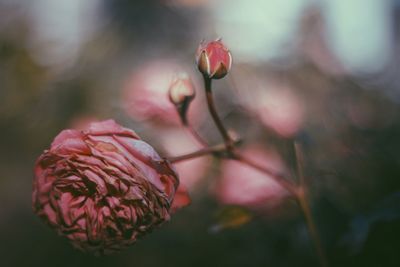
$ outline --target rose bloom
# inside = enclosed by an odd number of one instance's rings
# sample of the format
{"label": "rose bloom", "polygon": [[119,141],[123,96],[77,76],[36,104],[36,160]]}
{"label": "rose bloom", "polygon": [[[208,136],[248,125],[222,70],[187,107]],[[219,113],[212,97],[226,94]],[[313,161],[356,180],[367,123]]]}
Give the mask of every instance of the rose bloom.
{"label": "rose bloom", "polygon": [[[43,153],[36,162],[33,186],[33,209],[38,216],[60,234],[67,237],[77,249],[98,254],[105,254],[116,251],[133,243],[139,238],[170,218],[171,212],[184,205],[188,204],[189,199],[186,193],[178,188],[179,182],[177,174],[168,162],[160,157],[150,145],[140,139],[138,135],[130,129],[124,128],[112,120],[108,120],[90,124],[89,128],[83,131],[73,130],[64,130],[55,138],[50,148]],[[180,192],[177,196],[178,201],[175,197],[176,192]]]}
{"label": "rose bloom", "polygon": [[[164,61],[155,61],[145,64],[132,73],[125,84],[122,94],[122,101],[124,109],[128,115],[134,119],[139,121],[148,120],[152,122],[156,125],[169,126],[173,126],[180,125],[180,119],[175,107],[171,102],[169,98],[169,90],[171,85],[176,79],[178,74],[183,72],[181,67],[172,62],[166,60]],[[198,123],[200,118],[199,106],[194,100],[189,107],[188,114],[189,119],[194,123]]]}
{"label": "rose bloom", "polygon": [[[257,210],[265,210],[274,208],[280,205],[283,200],[289,196],[289,193],[269,176],[262,172],[235,160],[226,160],[222,162],[221,171],[221,175],[215,190],[218,201],[223,204],[230,205],[238,205]],[[285,172],[284,166],[277,154],[273,152],[264,150],[256,146],[245,149],[242,153],[244,156],[259,164],[268,168],[278,173]]]}

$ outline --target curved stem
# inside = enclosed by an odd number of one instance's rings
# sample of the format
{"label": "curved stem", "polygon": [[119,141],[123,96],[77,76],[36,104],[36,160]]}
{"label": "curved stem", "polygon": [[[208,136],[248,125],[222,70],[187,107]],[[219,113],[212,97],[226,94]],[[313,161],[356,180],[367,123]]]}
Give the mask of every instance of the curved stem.
{"label": "curved stem", "polygon": [[[179,156],[173,157],[168,158],[169,162],[174,163],[180,162],[181,161],[188,160],[199,157],[215,153],[215,152],[219,152],[222,150],[218,148],[208,147],[210,148],[205,148],[191,153]],[[222,146],[223,150],[225,149],[225,146]]]}
{"label": "curved stem", "polygon": [[[176,163],[181,161],[188,160],[199,157],[212,154],[215,155],[220,155],[220,153],[229,153],[229,150],[227,149],[225,144],[220,144],[218,145],[213,146],[209,147],[206,147],[197,151],[183,155],[169,158],[167,159],[172,163]],[[237,145],[241,143],[241,140],[237,140],[239,141],[235,141],[232,145],[233,146]],[[229,155],[230,154],[226,155],[229,156]]]}
{"label": "curved stem", "polygon": [[226,153],[226,156],[232,159],[240,162],[258,170],[268,175],[289,192],[297,201],[305,218],[306,223],[312,240],[313,240],[315,247],[321,266],[327,267],[328,263],[315,222],[314,221],[309,203],[307,198],[306,185],[303,168],[303,159],[299,145],[294,143],[297,169],[297,173],[299,184],[298,186],[288,180],[282,175],[271,170],[236,153],[234,145],[236,144],[229,135],[220,118],[216,110],[213,97],[211,84],[212,80],[204,75],[203,77],[204,81],[207,103],[210,114],[222,137],[223,137],[224,143],[216,146],[209,147],[202,137],[196,132],[194,128],[187,123],[186,118],[182,118],[183,125],[187,128],[197,141],[202,144],[204,148],[189,154],[175,157],[169,159],[171,163],[174,163],[199,157],[211,154],[218,156],[223,156],[219,153]]}
{"label": "curved stem", "polygon": [[308,200],[304,188],[302,188],[299,192],[297,200],[302,211],[310,234],[310,236],[313,241],[318,257],[319,260],[322,267],[328,267],[328,263],[327,258],[323,249],[320,237],[315,223],[312,214]]}
{"label": "curved stem", "polygon": [[212,117],[214,122],[223,138],[225,144],[229,151],[230,150],[231,150],[233,146],[232,147],[233,142],[223,124],[216,110],[213,98],[211,84],[211,79],[205,76],[203,76],[204,80],[206,95],[207,102],[209,111]]}
{"label": "curved stem", "polygon": [[187,116],[186,112],[189,106],[190,102],[186,101],[188,102],[184,102],[183,105],[179,105],[172,103],[174,104],[179,117],[182,125],[194,138],[202,147],[208,147],[208,143],[201,137],[189,122]]}
{"label": "curved stem", "polygon": [[302,211],[310,234],[311,239],[312,239],[320,262],[321,266],[326,267],[328,266],[328,263],[326,255],[322,245],[320,237],[315,223],[313,218],[312,213],[308,199],[308,195],[307,186],[304,174],[303,154],[301,150],[300,144],[295,142],[294,144],[296,164],[297,168],[297,174],[299,181],[299,188],[297,198],[297,200]]}
{"label": "curved stem", "polygon": [[303,155],[301,149],[300,144],[296,142],[294,142],[295,157],[296,161],[297,174],[299,181],[300,186],[305,186],[306,182],[305,180],[304,173]]}

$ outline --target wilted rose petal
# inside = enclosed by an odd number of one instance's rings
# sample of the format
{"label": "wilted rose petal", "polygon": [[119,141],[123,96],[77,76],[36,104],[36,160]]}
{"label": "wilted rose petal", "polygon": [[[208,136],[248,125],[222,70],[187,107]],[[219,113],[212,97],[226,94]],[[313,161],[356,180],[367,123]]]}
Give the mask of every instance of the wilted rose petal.
{"label": "wilted rose petal", "polygon": [[[270,208],[276,206],[290,194],[269,176],[253,168],[233,160],[225,160],[222,164],[221,168],[222,172],[220,179],[217,184],[216,190],[217,198],[221,203],[225,204],[238,205],[250,208],[261,208],[259,207]],[[284,167],[278,156],[274,153],[269,151],[265,151],[257,147],[248,147],[243,153],[244,156],[261,165],[265,166],[278,173],[284,171]]]}
{"label": "wilted rose petal", "polygon": [[176,212],[177,210],[190,204],[191,202],[191,200],[187,191],[186,187],[182,184],[181,183],[178,187],[176,192],[174,198],[171,208],[172,213]]}
{"label": "wilted rose petal", "polygon": [[[160,157],[152,147],[140,139],[138,135],[131,130],[118,125],[115,121],[110,120],[90,124],[89,129],[84,131],[70,130],[64,130],[55,138],[49,150],[44,151],[37,161],[35,168],[35,177],[33,185],[33,208],[35,213],[59,233],[69,239],[74,246],[82,250],[103,254],[118,250],[133,243],[139,238],[170,218],[171,212],[177,209],[171,205],[174,201],[181,207],[189,203],[187,193],[183,190],[179,190],[179,202],[174,200],[179,183],[178,176],[168,162]],[[186,197],[187,201],[181,201]]]}

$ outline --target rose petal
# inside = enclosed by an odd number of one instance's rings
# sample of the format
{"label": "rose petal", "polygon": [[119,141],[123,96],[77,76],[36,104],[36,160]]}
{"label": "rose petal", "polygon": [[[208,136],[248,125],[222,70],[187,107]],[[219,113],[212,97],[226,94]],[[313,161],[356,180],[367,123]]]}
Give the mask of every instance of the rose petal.
{"label": "rose petal", "polygon": [[179,185],[172,203],[171,208],[172,213],[174,213],[178,210],[190,204],[191,202],[191,200],[186,188],[182,185]]}
{"label": "rose petal", "polygon": [[75,130],[64,130],[56,137],[51,145],[51,151],[53,151],[58,154],[63,155],[75,153],[88,154],[89,150],[86,144],[83,140],[83,134]]}
{"label": "rose petal", "polygon": [[89,129],[84,133],[91,135],[124,135],[135,138],[136,139],[140,139],[140,137],[133,131],[129,129],[123,127],[116,123],[114,120],[110,119],[105,121],[92,123],[89,125]]}

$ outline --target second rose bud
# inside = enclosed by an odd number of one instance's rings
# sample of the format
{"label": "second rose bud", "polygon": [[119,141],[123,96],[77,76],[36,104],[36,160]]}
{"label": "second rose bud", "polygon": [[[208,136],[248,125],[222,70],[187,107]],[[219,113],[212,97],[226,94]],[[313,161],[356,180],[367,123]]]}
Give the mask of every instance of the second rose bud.
{"label": "second rose bud", "polygon": [[184,124],[188,123],[187,122],[187,116],[186,118],[187,111],[191,102],[195,96],[195,92],[194,87],[187,73],[181,71],[175,78],[172,82],[169,88],[168,92],[170,101],[174,104],[181,119]]}

